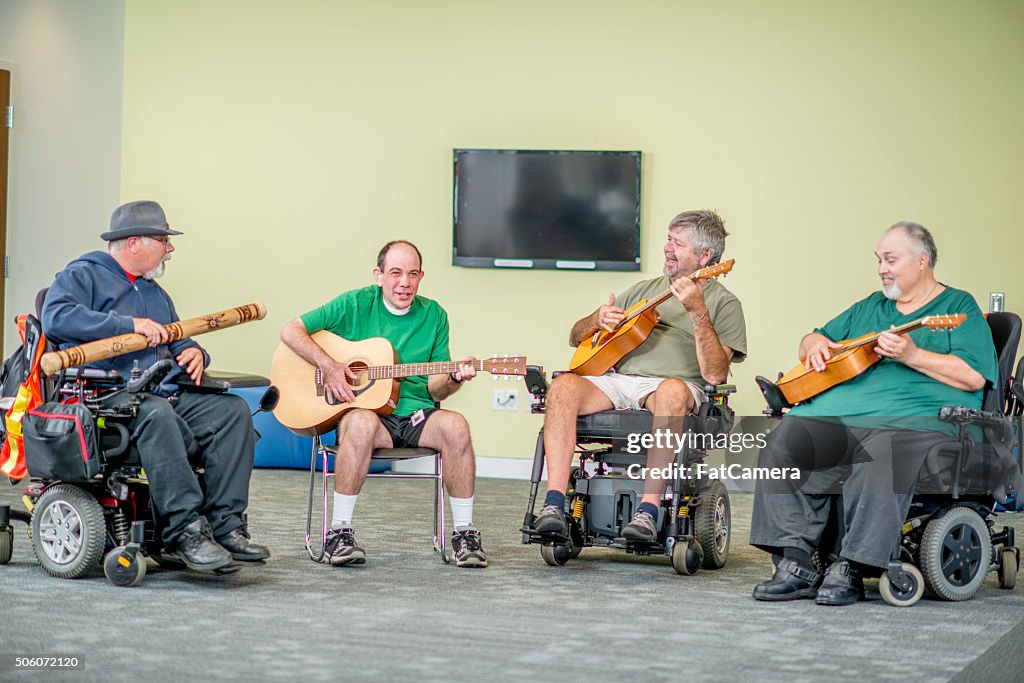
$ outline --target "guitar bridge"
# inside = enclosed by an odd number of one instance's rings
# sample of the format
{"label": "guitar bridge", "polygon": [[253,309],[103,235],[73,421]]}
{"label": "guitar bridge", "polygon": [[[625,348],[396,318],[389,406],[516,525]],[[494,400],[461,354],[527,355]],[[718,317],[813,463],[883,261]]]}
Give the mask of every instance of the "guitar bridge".
{"label": "guitar bridge", "polygon": [[321,369],[317,368],[315,372],[314,378],[316,395],[319,397],[323,397],[325,394],[325,390],[323,382],[323,377]]}

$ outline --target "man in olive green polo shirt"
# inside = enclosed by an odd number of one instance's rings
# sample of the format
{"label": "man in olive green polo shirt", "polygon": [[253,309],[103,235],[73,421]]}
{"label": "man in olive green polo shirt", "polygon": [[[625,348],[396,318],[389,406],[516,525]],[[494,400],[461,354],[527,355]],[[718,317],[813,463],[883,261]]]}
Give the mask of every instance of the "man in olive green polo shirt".
{"label": "man in olive green polo shirt", "polygon": [[[745,322],[739,300],[716,280],[695,283],[688,277],[700,269],[718,263],[724,250],[727,233],[722,219],[713,211],[687,211],[676,216],[669,224],[664,253],[663,275],[634,285],[573,325],[568,342],[575,347],[599,330],[611,331],[625,316],[625,310],[643,299],[651,299],[671,287],[673,295],[656,309],[661,319],[647,339],[602,376],[594,377],[565,373],[555,379],[548,393],[544,426],[544,443],[548,483],[544,504],[534,523],[535,531],[555,537],[565,537],[568,533],[564,512],[565,495],[576,441],[576,417],[610,409],[646,409],[654,414],[654,427],[678,430],[683,417],[695,413],[705,399],[703,386],[725,382],[731,362],[740,362],[747,356]],[[657,538],[658,508],[665,482],[648,478],[640,506],[620,534],[629,541],[652,542]],[[671,448],[649,450],[647,462],[648,469],[663,469],[673,454]]]}
{"label": "man in olive green polo shirt", "polygon": [[[444,452],[445,484],[448,491],[454,527],[452,541],[457,567],[487,567],[479,532],[472,522],[475,475],[475,460],[468,424],[461,414],[435,407],[435,403],[449,397],[476,374],[471,357],[466,357],[456,372],[446,375],[408,377],[401,382],[399,399],[393,414],[383,417],[363,408],[345,411],[338,425],[333,521],[324,550],[332,566],[365,564],[365,552],[355,541],[352,520],[356,499],[367,474],[373,448],[429,447]],[[346,403],[356,399],[347,379],[356,377],[347,364],[334,360],[309,335],[324,329],[352,342],[382,336],[392,344],[402,363],[450,362],[448,318],[440,304],[417,293],[423,274],[420,251],[410,242],[400,240],[387,243],[379,253],[373,273],[376,283],[341,295],[286,325],[280,339],[302,358],[321,370],[328,399]]]}

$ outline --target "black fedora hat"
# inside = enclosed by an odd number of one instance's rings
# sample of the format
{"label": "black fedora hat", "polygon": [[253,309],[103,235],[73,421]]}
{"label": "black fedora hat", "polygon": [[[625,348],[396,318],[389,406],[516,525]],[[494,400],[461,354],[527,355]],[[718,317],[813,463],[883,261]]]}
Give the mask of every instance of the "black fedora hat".
{"label": "black fedora hat", "polygon": [[184,234],[169,227],[163,210],[157,202],[145,200],[126,203],[115,209],[111,217],[110,230],[101,234],[101,239],[108,241],[123,239],[135,236],[172,236]]}

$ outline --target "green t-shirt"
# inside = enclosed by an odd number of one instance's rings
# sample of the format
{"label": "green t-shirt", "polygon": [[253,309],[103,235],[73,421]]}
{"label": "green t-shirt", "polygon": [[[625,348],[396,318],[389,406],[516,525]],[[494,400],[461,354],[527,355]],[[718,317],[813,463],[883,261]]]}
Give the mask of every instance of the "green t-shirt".
{"label": "green t-shirt", "polygon": [[[983,390],[971,392],[958,389],[936,380],[893,359],[883,358],[879,363],[856,377],[794,407],[789,414],[807,417],[857,418],[862,417],[918,417],[918,420],[843,420],[853,426],[929,429],[953,433],[952,427],[938,421],[937,416],[942,406],[955,405],[978,409],[982,404]],[[853,305],[822,327],[815,330],[835,342],[878,332],[932,315],[967,314],[967,320],[956,329],[932,331],[925,326],[908,334],[917,347],[930,351],[959,357],[991,383],[997,382],[997,362],[991,332],[978,305],[969,293],[948,286],[940,295],[922,307],[906,315],[899,312],[894,302],[878,291]]]}
{"label": "green t-shirt", "polygon": [[[648,377],[675,377],[703,386],[706,381],[702,378],[697,357],[693,328],[689,315],[673,295],[657,307],[660,320],[646,341],[623,358],[614,368],[620,373]],[[747,349],[745,323],[741,304],[737,298],[715,279],[703,282],[703,291],[709,317],[715,329],[721,344],[734,350],[732,362],[743,362]],[[616,298],[616,305],[628,309],[642,299],[651,300],[670,287],[670,279],[665,275],[633,285]]]}
{"label": "green t-shirt", "polygon": [[[448,318],[443,308],[433,300],[417,295],[407,314],[397,316],[385,308],[381,289],[377,284],[344,293],[324,305],[301,316],[301,320],[309,334],[326,330],[350,341],[360,341],[375,337],[383,337],[389,341],[398,355],[399,363],[418,363],[450,361]],[[413,376],[402,381],[395,415],[409,415],[420,409],[434,407],[434,401],[428,393],[426,376]]]}

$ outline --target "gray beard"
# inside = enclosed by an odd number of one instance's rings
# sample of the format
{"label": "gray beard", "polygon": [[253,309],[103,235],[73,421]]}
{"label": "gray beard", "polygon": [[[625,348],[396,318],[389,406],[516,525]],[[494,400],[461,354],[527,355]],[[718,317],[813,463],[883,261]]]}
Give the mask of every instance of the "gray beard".
{"label": "gray beard", "polygon": [[164,275],[165,271],[165,263],[163,260],[156,269],[152,271],[143,274],[142,277],[148,280],[155,280],[160,278]]}
{"label": "gray beard", "polygon": [[888,299],[896,301],[900,297],[902,293],[898,285],[894,282],[888,289],[883,284],[882,289],[883,295]]}

